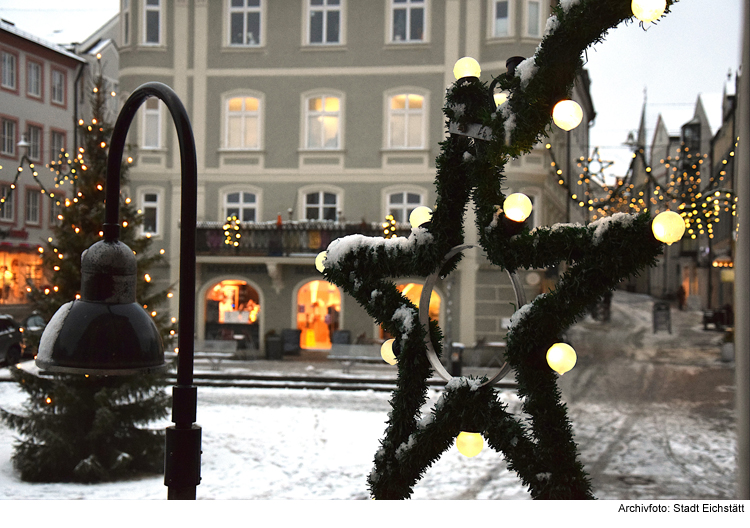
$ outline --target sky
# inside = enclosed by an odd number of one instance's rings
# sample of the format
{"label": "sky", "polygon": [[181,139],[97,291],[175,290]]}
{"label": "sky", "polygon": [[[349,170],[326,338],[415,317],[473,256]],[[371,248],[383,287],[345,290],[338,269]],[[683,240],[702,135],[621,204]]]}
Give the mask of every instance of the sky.
{"label": "sky", "polygon": [[[601,159],[617,161],[606,174],[623,175],[629,163],[631,153],[624,144],[630,130],[637,130],[646,93],[647,132],[649,141],[657,118],[662,113],[670,132],[678,131],[681,125],[692,118],[696,101],[700,93],[714,133],[720,124],[721,95],[727,83],[728,71],[734,77],[740,65],[740,56],[742,0],[680,0],[658,24],[647,24],[645,31],[637,24],[622,25],[609,33],[605,41],[588,50],[586,67],[591,78],[591,92],[597,116],[591,131],[591,148],[600,147]],[[82,41],[117,13],[120,0],[0,0],[0,17],[13,22],[21,29],[56,43]],[[734,81],[728,83],[730,93],[734,92]]]}

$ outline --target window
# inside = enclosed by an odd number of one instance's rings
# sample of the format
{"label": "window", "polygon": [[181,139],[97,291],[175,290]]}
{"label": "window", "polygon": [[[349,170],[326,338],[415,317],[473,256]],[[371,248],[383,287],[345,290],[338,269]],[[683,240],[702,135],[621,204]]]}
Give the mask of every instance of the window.
{"label": "window", "polygon": [[7,52],[2,52],[2,87],[16,90],[16,56]]}
{"label": "window", "polygon": [[337,44],[341,43],[341,0],[309,0],[309,44]]}
{"label": "window", "polygon": [[65,104],[65,92],[66,74],[62,71],[53,69],[51,73],[51,101],[56,104],[63,105]]}
{"label": "window", "polygon": [[231,0],[229,10],[229,41],[230,45],[239,46],[261,46],[261,13],[262,9],[261,0]]}
{"label": "window", "polygon": [[255,193],[249,192],[239,191],[237,192],[231,192],[224,195],[224,202],[223,206],[224,212],[224,218],[221,220],[235,216],[242,222],[255,222],[257,219],[257,197]]}
{"label": "window", "polygon": [[30,125],[28,127],[28,137],[27,139],[29,144],[28,151],[28,158],[34,161],[40,161],[42,149],[42,131],[41,127]]}
{"label": "window", "polygon": [[296,327],[300,332],[300,347],[304,349],[330,349],[332,345],[333,335],[339,328],[341,323],[342,295],[340,290],[333,284],[320,280],[314,280],[301,285],[297,293]]}
{"label": "window", "polygon": [[152,97],[147,99],[144,105],[143,124],[143,149],[158,149],[161,145],[161,105],[158,98]]}
{"label": "window", "polygon": [[392,12],[392,25],[391,42],[421,42],[425,40],[425,0],[391,0]]}
{"label": "window", "polygon": [[235,149],[260,149],[260,102],[258,98],[252,97],[239,96],[228,99],[226,110],[226,136],[225,144],[226,148]]}
{"label": "window", "polygon": [[15,150],[16,144],[16,122],[9,119],[2,119],[2,129],[0,143],[0,154],[8,156],[15,156],[16,152]]}
{"label": "window", "polygon": [[493,12],[491,17],[492,23],[492,37],[506,37],[511,35],[510,0],[498,0],[492,2],[492,6]]}
{"label": "window", "polygon": [[306,124],[307,128],[306,139],[306,147],[310,149],[340,149],[340,98],[331,96],[316,96],[307,99],[306,112]]}
{"label": "window", "polygon": [[541,0],[526,0],[526,36],[535,37],[542,37],[542,30],[541,26],[542,22],[542,9]]}
{"label": "window", "polygon": [[16,57],[14,54],[7,52],[2,52],[2,82],[1,80],[2,87],[14,90],[16,89],[16,79],[17,75],[16,68]]}
{"label": "window", "polygon": [[61,153],[66,149],[66,136],[65,132],[58,131],[52,130],[50,134],[50,161],[57,162]]}
{"label": "window", "polygon": [[27,94],[33,97],[41,98],[42,94],[42,66],[38,63],[29,61],[27,64]]}
{"label": "window", "polygon": [[148,236],[160,235],[161,221],[160,215],[161,205],[161,194],[156,191],[145,191],[141,193],[141,212],[143,216],[143,222],[141,228],[141,234]]}
{"label": "window", "polygon": [[423,148],[425,143],[424,138],[424,97],[416,94],[399,94],[389,98],[389,119],[388,148]]}
{"label": "window", "polygon": [[0,186],[0,221],[11,222],[15,221],[14,214],[14,206],[11,185],[4,184]]}
{"label": "window", "polygon": [[308,220],[323,220],[336,221],[338,212],[338,195],[331,192],[320,191],[305,194],[305,218]]}
{"label": "window", "polygon": [[417,207],[423,204],[423,195],[419,193],[403,191],[388,194],[388,214],[392,215],[395,221],[399,223],[405,223],[409,221],[409,217],[412,211]]}
{"label": "window", "polygon": [[26,196],[25,219],[26,224],[36,225],[40,225],[40,208],[41,194],[39,190],[33,189],[26,189]]}
{"label": "window", "polygon": [[124,47],[130,44],[130,27],[131,21],[130,0],[122,0],[121,9],[121,17],[120,19],[121,23],[122,43]]}
{"label": "window", "polygon": [[144,4],[144,24],[143,43],[149,45],[158,45],[162,44],[161,31],[161,0],[145,0]]}

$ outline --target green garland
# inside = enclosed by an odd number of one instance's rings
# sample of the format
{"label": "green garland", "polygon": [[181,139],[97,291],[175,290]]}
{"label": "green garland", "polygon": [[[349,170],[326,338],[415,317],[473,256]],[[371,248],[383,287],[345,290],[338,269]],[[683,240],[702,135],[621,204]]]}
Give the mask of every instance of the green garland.
{"label": "green garland", "polygon": [[[556,375],[546,363],[546,351],[586,309],[625,278],[654,263],[664,246],[651,235],[651,217],[620,214],[586,226],[562,225],[517,232],[498,207],[503,203],[503,169],[508,160],[529,151],[547,132],[554,103],[569,96],[576,75],[582,66],[581,54],[590,44],[602,41],[608,30],[631,18],[630,0],[571,0],[554,7],[547,33],[534,56],[520,64],[514,76],[502,75],[497,80],[499,87],[511,93],[508,102],[496,110],[489,103],[488,87],[477,79],[461,79],[449,90],[444,111],[449,123],[465,130],[471,125],[482,125],[493,132],[488,142],[453,133],[441,145],[436,177],[437,203],[430,223],[413,230],[409,239],[381,239],[354,235],[334,241],[327,250],[323,275],[356,299],[396,339],[398,377],[387,428],[368,481],[374,499],[407,499],[415,483],[454,441],[460,431],[482,432],[490,447],[501,452],[535,499],[593,499],[588,477],[580,463],[565,405],[561,401]],[[514,314],[508,334],[506,360],[514,368],[526,420],[509,414],[492,387],[483,379],[454,378],[429,416],[421,417],[427,394],[427,381],[432,373],[425,347],[426,330],[418,322],[418,309],[397,290],[391,279],[401,276],[427,276],[439,270],[443,276],[454,270],[460,255],[444,265],[443,259],[450,249],[463,243],[463,216],[471,198],[475,204],[480,243],[492,263],[507,271],[551,267],[565,260],[570,266],[552,293],[541,295]],[[441,331],[433,321],[429,329],[433,343],[440,343]]]}

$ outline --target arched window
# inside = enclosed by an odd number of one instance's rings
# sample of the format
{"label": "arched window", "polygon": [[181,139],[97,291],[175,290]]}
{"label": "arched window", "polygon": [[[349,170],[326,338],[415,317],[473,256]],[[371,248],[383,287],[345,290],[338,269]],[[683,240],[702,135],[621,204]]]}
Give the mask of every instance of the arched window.
{"label": "arched window", "polygon": [[301,331],[300,340],[300,347],[306,349],[330,349],[334,332],[339,329],[339,321],[341,309],[341,292],[335,285],[321,280],[313,280],[300,287],[297,294],[297,328]]}
{"label": "arched window", "polygon": [[259,349],[259,338],[258,321],[260,314],[260,298],[258,292],[244,280],[223,280],[207,290],[205,301],[205,340],[237,340],[239,349]]}
{"label": "arched window", "polygon": [[250,96],[235,96],[227,99],[226,104],[225,147],[229,149],[259,149],[261,133],[261,102],[259,98]]}
{"label": "arched window", "polygon": [[424,148],[425,144],[425,96],[412,93],[401,93],[391,96],[388,100],[388,148],[399,149],[415,149]]}
{"label": "arched window", "polygon": [[311,96],[306,99],[305,114],[305,122],[306,130],[305,139],[305,149],[331,149],[335,150],[341,148],[341,98],[328,94]]}
{"label": "arched window", "polygon": [[409,222],[409,216],[416,207],[423,205],[424,199],[424,193],[408,191],[389,192],[387,202],[387,214],[392,215],[395,221],[401,223]]}
{"label": "arched window", "polygon": [[233,216],[237,217],[242,222],[256,222],[258,219],[257,209],[258,205],[257,193],[244,191],[225,192],[223,202],[223,216],[222,221]]}
{"label": "arched window", "polygon": [[308,220],[323,220],[336,221],[338,217],[339,203],[339,199],[338,195],[332,192],[322,191],[314,191],[305,194],[305,218]]}

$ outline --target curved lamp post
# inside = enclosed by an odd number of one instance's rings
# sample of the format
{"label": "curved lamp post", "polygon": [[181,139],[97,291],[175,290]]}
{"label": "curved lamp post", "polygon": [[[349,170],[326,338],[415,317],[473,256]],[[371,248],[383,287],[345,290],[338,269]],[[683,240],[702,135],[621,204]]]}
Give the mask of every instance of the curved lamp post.
{"label": "curved lamp post", "polygon": [[83,253],[81,299],[65,304],[51,319],[42,336],[36,362],[41,369],[51,372],[98,375],[131,375],[165,368],[163,345],[152,319],[135,300],[136,262],[131,249],[119,241],[120,172],[127,132],[140,105],[149,97],[157,97],[165,103],[175,123],[181,158],[181,205],[179,319],[177,382],[173,388],[172,425],[166,430],[165,483],[168,488],[168,499],[195,499],[200,478],[201,428],[195,424],[197,409],[197,389],[193,384],[195,280],[195,246],[197,195],[197,166],[194,139],[187,112],[175,92],[163,83],[150,82],[139,86],[127,100],[118,117],[112,135],[107,167],[104,238]]}

